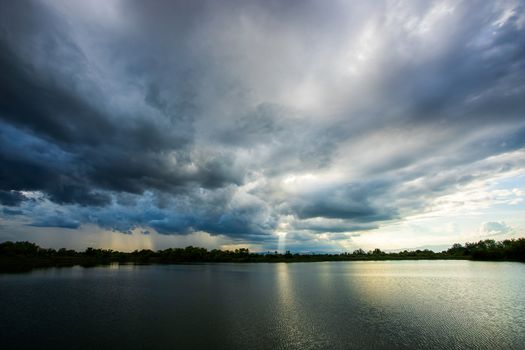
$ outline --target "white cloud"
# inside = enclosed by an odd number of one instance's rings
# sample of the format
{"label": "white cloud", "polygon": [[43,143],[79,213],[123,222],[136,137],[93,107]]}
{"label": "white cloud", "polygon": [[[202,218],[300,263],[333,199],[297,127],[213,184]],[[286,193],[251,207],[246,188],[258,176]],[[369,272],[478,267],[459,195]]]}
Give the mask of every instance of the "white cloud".
{"label": "white cloud", "polygon": [[485,222],[480,225],[479,231],[480,235],[485,236],[492,236],[510,234],[514,232],[513,228],[509,226],[504,222],[502,221],[498,221],[500,222]]}

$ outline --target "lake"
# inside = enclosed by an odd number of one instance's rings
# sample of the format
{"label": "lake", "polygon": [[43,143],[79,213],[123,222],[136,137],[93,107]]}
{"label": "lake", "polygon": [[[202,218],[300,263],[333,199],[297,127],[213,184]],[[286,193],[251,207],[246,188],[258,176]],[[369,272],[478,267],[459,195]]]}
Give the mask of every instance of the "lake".
{"label": "lake", "polygon": [[133,349],[388,349],[432,348],[437,349],[525,349],[525,264],[505,262],[444,261],[356,261],[352,262],[168,265],[117,265],[89,268],[51,268],[23,274],[0,274],[0,336],[2,348]]}

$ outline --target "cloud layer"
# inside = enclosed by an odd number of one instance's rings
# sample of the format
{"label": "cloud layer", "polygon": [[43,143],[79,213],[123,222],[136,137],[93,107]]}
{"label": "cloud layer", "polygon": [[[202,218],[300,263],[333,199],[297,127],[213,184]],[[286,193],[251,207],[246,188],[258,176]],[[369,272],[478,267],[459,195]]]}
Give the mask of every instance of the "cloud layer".
{"label": "cloud layer", "polygon": [[272,245],[284,231],[298,248],[303,241],[309,248],[321,234],[330,240],[351,239],[353,232],[366,233],[413,216],[439,212],[444,218],[452,211],[450,196],[490,179],[523,174],[525,167],[525,3],[521,1],[373,1],[369,3],[304,1],[293,5],[279,1],[30,1],[0,2],[0,65],[4,74],[0,84],[0,198],[4,222],[18,220],[34,227],[57,227],[76,229],[86,224],[126,233],[136,229],[180,236],[200,232],[226,236],[234,241]]}

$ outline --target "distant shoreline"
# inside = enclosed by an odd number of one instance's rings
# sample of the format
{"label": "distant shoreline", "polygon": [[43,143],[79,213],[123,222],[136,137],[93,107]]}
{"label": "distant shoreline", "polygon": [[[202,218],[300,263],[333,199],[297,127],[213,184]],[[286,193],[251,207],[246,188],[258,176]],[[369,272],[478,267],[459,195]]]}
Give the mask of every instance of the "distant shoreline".
{"label": "distant shoreline", "polygon": [[486,240],[473,243],[455,244],[448,250],[436,253],[430,250],[405,251],[394,253],[387,253],[377,249],[366,252],[360,249],[351,253],[329,254],[293,254],[289,251],[284,254],[275,252],[261,253],[253,253],[245,248],[237,249],[233,251],[225,250],[209,250],[202,248],[190,246],[185,248],[171,248],[157,251],[147,250],[138,250],[128,253],[110,250],[89,248],[82,252],[62,248],[58,250],[42,248],[33,243],[27,242],[5,242],[0,244],[0,272],[23,272],[38,268],[83,266],[88,267],[107,265],[115,263],[148,265],[153,264],[217,263],[257,263],[302,262],[350,261],[421,260],[465,260],[488,261],[506,261],[525,262],[525,238],[498,241]]}
{"label": "distant shoreline", "polygon": [[[221,260],[202,260],[166,261],[155,258],[146,260],[134,259],[127,259],[123,260],[113,259],[81,258],[58,259],[8,258],[0,257],[0,273],[5,272],[19,272],[30,271],[34,269],[51,268],[73,267],[77,266],[89,268],[89,267],[106,266],[114,264],[125,265],[173,265],[196,264],[244,263],[305,263],[328,262],[376,261],[398,261],[431,260],[476,260],[469,257],[386,257],[367,257],[345,258],[329,258],[319,255],[317,259],[312,256],[304,256],[307,258],[286,258],[264,259],[243,259]],[[484,260],[487,261],[510,261],[519,262],[518,260]]]}

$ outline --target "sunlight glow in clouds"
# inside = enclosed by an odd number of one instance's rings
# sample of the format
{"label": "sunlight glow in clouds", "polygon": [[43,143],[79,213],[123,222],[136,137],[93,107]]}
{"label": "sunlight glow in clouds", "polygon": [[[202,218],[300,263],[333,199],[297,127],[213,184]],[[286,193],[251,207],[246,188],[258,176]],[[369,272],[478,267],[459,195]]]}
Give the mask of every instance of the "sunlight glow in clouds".
{"label": "sunlight glow in clouds", "polygon": [[158,248],[193,244],[208,247],[248,247],[253,250],[336,251],[364,248],[398,249],[444,245],[487,237],[516,237],[525,235],[525,1],[303,1],[292,4],[285,1],[66,1],[24,0],[0,1],[0,65],[5,73],[0,86],[0,240],[30,240],[46,246],[83,248],[88,245],[117,249]]}

